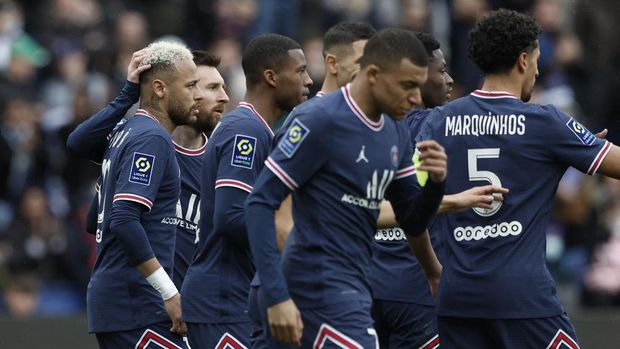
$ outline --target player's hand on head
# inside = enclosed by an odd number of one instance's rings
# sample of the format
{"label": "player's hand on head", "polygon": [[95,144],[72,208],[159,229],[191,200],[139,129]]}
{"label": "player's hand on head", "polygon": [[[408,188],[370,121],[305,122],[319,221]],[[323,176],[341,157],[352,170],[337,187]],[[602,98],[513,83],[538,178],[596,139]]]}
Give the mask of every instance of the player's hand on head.
{"label": "player's hand on head", "polygon": [[139,78],[142,72],[146,71],[146,70],[150,69],[151,65],[150,64],[139,66],[148,53],[146,49],[142,49],[137,51],[132,54],[132,57],[127,69],[127,80],[134,83],[139,83]]}
{"label": "player's hand on head", "polygon": [[509,189],[492,185],[487,185],[483,186],[474,187],[460,193],[454,195],[456,199],[455,202],[455,207],[458,212],[469,208],[479,208],[492,209],[492,204],[495,200],[500,202],[504,200],[504,195],[508,194]]}
{"label": "player's hand on head", "polygon": [[167,313],[172,321],[172,326],[170,330],[171,332],[183,335],[187,333],[187,327],[185,323],[181,319],[181,311],[180,294],[178,293],[170,299],[164,301],[164,305]]}
{"label": "player's hand on head", "polygon": [[273,337],[279,341],[300,346],[303,329],[303,324],[300,313],[293,301],[289,299],[268,308],[267,312],[270,330]]}
{"label": "player's hand on head", "polygon": [[432,181],[436,183],[439,183],[444,181],[447,175],[447,156],[443,147],[435,141],[431,140],[417,142],[416,147],[421,155],[419,156],[420,164],[416,170],[419,171],[427,171]]}

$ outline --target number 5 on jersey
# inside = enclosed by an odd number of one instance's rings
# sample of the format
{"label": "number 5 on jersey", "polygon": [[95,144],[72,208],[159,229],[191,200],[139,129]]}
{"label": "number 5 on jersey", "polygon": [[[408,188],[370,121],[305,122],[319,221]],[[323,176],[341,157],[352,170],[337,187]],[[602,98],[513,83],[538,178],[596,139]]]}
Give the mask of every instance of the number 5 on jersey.
{"label": "number 5 on jersey", "polygon": [[[486,181],[495,186],[499,187],[503,186],[499,178],[496,174],[490,171],[482,171],[478,170],[478,159],[482,159],[499,158],[500,152],[500,148],[483,148],[479,149],[468,149],[468,173],[470,181]],[[499,210],[503,202],[494,200],[491,205],[491,209],[481,208],[472,208],[479,216],[488,217],[494,215]]]}

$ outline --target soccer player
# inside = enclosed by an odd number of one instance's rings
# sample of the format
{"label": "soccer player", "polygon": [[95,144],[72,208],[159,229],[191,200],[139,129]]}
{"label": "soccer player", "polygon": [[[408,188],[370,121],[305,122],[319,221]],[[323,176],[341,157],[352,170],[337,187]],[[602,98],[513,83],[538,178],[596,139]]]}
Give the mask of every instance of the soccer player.
{"label": "soccer player", "polygon": [[469,35],[469,55],[483,72],[485,79],[482,88],[432,111],[421,129],[420,139],[433,138],[443,145],[450,156],[448,163],[450,170],[446,183],[446,193],[457,193],[476,184],[486,182],[510,188],[510,194],[503,201],[494,201],[489,209],[476,208],[453,214],[437,216],[436,223],[441,229],[446,250],[443,254],[443,272],[437,300],[438,327],[442,348],[578,348],[575,331],[557,297],[554,284],[545,264],[545,233],[554,196],[558,183],[568,166],[572,166],[587,174],[599,173],[620,179],[620,149],[605,140],[599,139],[573,118],[550,105],[528,104],[538,74],[537,61],[541,53],[537,39],[542,30],[530,16],[506,9],[491,13],[475,25]]}
{"label": "soccer player", "polygon": [[[283,342],[308,348],[321,348],[329,344],[350,348],[377,348],[377,340],[370,315],[371,296],[367,280],[372,246],[380,203],[384,196],[392,201],[399,221],[412,240],[418,242],[422,264],[432,274],[438,274],[440,267],[432,251],[427,235],[422,234],[441,200],[446,169],[445,152],[436,142],[429,141],[418,144],[423,162],[419,169],[429,172],[430,179],[422,190],[416,185],[415,170],[411,161],[413,148],[406,123],[400,121],[414,105],[420,105],[420,87],[427,78],[427,58],[422,45],[412,32],[400,29],[386,29],[369,38],[360,61],[360,72],[351,84],[338,91],[302,104],[293,111],[294,118],[285,136],[269,156],[246,205],[246,218],[250,243],[262,283],[259,298],[270,347],[278,347]],[[295,226],[287,242],[282,261],[276,246],[274,211],[280,203],[292,190],[293,194]]]}
{"label": "soccer player", "polygon": [[290,38],[275,34],[266,34],[254,38],[243,53],[242,64],[246,79],[247,92],[242,103],[234,110],[224,116],[212,135],[204,158],[201,180],[201,206],[200,237],[195,256],[188,270],[182,289],[183,318],[188,324],[190,345],[197,348],[248,347],[250,340],[250,319],[248,315],[248,295],[255,270],[246,232],[244,203],[261,169],[270,149],[273,134],[270,127],[285,111],[289,111],[307,98],[312,81],[306,71],[306,60],[300,45]]}
{"label": "soccer player", "polygon": [[[430,349],[439,347],[439,339],[437,333],[436,316],[434,312],[434,304],[427,279],[408,246],[404,232],[396,224],[391,206],[382,207],[378,225],[387,227],[376,232],[370,281],[373,297],[372,313],[381,348],[415,348]],[[419,131],[419,127],[434,107],[443,105],[448,102],[453,83],[452,79],[445,69],[447,65],[438,41],[427,33],[415,33],[423,44],[429,60],[427,81],[421,88],[423,106],[410,111],[405,118],[410,128],[411,137],[414,141]],[[437,213],[455,212],[472,207],[489,208],[493,198],[492,193],[501,193],[506,194],[507,190],[489,186],[475,187],[459,194],[445,195]],[[434,250],[440,256],[439,232],[432,228],[430,236]]]}
{"label": "soccer player", "polygon": [[[367,41],[376,31],[370,25],[360,22],[343,22],[330,27],[324,36],[323,53],[325,61],[326,73],[321,90],[315,96],[320,97],[337,90],[353,80],[359,71],[358,59],[362,56],[364,47]],[[260,283],[257,277],[252,283],[249,298],[249,314],[252,320],[251,347],[255,349],[267,348],[266,340],[264,336],[263,325],[259,314],[257,294]],[[292,200],[290,194],[281,204],[275,215],[278,247],[281,251],[294,223],[292,215]],[[292,118],[288,118],[275,134],[272,147],[285,135]]]}
{"label": "soccer player", "polygon": [[181,45],[158,41],[148,46],[142,64],[151,66],[140,77],[140,107],[135,116],[115,130],[109,141],[103,157],[96,232],[97,258],[87,292],[89,331],[95,333],[101,348],[141,347],[153,342],[161,346],[184,347],[181,335],[188,331],[181,319],[180,296],[171,278],[176,230],[174,222],[180,188],[179,171],[170,134],[179,125],[196,123],[197,106],[203,98],[191,52]]}
{"label": "soccer player", "polygon": [[[181,171],[181,191],[176,210],[177,235],[176,240],[173,280],[177,289],[181,288],[183,278],[192,258],[197,237],[198,222],[200,218],[199,204],[200,200],[200,171],[207,140],[206,134],[212,132],[222,115],[225,105],[229,100],[225,90],[225,83],[217,69],[220,59],[207,52],[197,50],[192,51],[194,63],[197,65],[198,85],[205,96],[198,106],[197,120],[192,126],[180,125],[171,134],[178,163]],[[140,73],[151,66],[140,64],[147,51],[141,50],[133,54],[128,70],[127,81],[119,96],[105,108],[85,121],[71,134],[67,143],[72,152],[80,156],[87,157],[100,164],[104,149],[101,145],[113,128],[139,98],[140,91],[139,82]],[[96,225],[97,200],[89,212],[89,225]],[[95,212],[93,219],[90,212]]]}

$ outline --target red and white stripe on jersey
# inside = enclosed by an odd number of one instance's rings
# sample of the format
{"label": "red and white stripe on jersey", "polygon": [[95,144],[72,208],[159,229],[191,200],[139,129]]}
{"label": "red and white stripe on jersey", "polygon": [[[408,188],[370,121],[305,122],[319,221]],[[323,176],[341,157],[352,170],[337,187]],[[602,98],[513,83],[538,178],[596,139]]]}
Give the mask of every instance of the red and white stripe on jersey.
{"label": "red and white stripe on jersey", "polygon": [[173,140],[174,148],[175,146],[175,151],[184,155],[193,156],[199,156],[204,154],[208,140],[207,136],[203,133],[202,136],[204,140],[204,141],[203,145],[199,148],[195,149],[192,149],[186,148],[180,145]]}
{"label": "red and white stripe on jersey", "polygon": [[412,175],[416,173],[416,170],[414,166],[412,165],[401,169],[400,169],[396,171],[394,179],[399,179],[407,177]]}
{"label": "red and white stripe on jersey", "polygon": [[222,336],[218,342],[215,347],[215,349],[246,349],[248,348],[244,345],[238,340],[233,336],[227,332],[222,335]]}
{"label": "red and white stripe on jersey", "polygon": [[151,343],[156,345],[161,348],[168,349],[183,349],[162,335],[150,329],[144,331],[141,337],[136,344],[135,349],[144,349],[148,347]]}
{"label": "red and white stripe on jersey", "polygon": [[546,349],[560,349],[565,346],[571,349],[580,349],[580,348],[574,339],[573,339],[565,332],[560,328],[549,344]]}
{"label": "red and white stripe on jersey", "polygon": [[592,175],[595,174],[600,166],[604,159],[611,149],[613,144],[610,142],[606,141],[604,145],[595,158],[589,168],[587,172],[588,175]]}
{"label": "red and white stripe on jersey", "polygon": [[265,120],[257,111],[252,104],[245,102],[241,101],[243,102],[239,102],[238,106],[241,107],[251,110],[258,118],[268,130],[273,138],[274,134],[272,130],[268,124]]}
{"label": "red and white stripe on jersey", "polygon": [[437,334],[421,346],[420,345],[419,349],[434,349],[439,348],[440,342],[438,335]]}
{"label": "red and white stripe on jersey", "polygon": [[315,96],[317,97],[321,97],[327,94],[327,93],[321,90],[317,92]]}
{"label": "red and white stripe on jersey", "polygon": [[150,200],[141,196],[133,194],[125,193],[120,193],[113,196],[113,202],[119,201],[120,200],[131,201],[139,203],[145,205],[149,210],[152,208],[153,204]]}
{"label": "red and white stripe on jersey", "polygon": [[101,188],[99,183],[95,183],[95,190],[98,194],[99,193]]}
{"label": "red and white stripe on jersey", "polygon": [[321,326],[316,337],[313,345],[313,349],[321,349],[325,344],[328,340],[332,342],[342,348],[347,349],[362,349],[363,347],[358,343],[352,339],[329,325],[324,323]]}
{"label": "red and white stripe on jersey", "polygon": [[138,109],[135,114],[136,115],[145,116],[153,120],[159,124],[160,123],[154,116],[149,113],[144,109]]}
{"label": "red and white stripe on jersey", "polygon": [[219,179],[221,180],[216,180],[215,185],[215,189],[217,189],[223,187],[232,187],[240,189],[245,191],[249,193],[252,191],[253,187],[243,182],[237,180],[231,179]]}
{"label": "red and white stripe on jersey", "polygon": [[299,186],[270,156],[265,162],[266,167],[270,169],[288,188],[292,190],[296,190]]}
{"label": "red and white stripe on jersey", "polygon": [[376,122],[370,119],[361,109],[353,99],[350,94],[350,83],[341,88],[343,94],[346,102],[349,107],[360,120],[367,126],[374,131],[380,131],[385,123],[385,117],[381,113],[380,120]]}
{"label": "red and white stripe on jersey", "polygon": [[504,98],[508,98],[517,99],[517,97],[513,94],[508,92],[498,91],[493,91],[475,90],[470,94],[476,97],[482,98],[493,99]]}

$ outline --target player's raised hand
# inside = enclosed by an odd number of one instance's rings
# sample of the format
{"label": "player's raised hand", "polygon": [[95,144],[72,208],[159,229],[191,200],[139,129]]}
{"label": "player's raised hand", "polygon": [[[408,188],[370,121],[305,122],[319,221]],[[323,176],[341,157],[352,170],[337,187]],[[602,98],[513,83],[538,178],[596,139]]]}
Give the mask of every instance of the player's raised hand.
{"label": "player's raised hand", "polygon": [[178,293],[170,299],[164,301],[165,308],[172,322],[171,332],[183,335],[187,333],[187,327],[185,323],[181,319],[181,311],[180,294]]}
{"label": "player's raised hand", "polygon": [[493,209],[492,205],[493,201],[503,201],[503,196],[509,192],[509,189],[492,185],[482,186],[474,187],[457,194],[450,195],[452,204],[451,207],[450,212],[458,212],[470,208],[476,208]]}
{"label": "player's raised hand", "polygon": [[141,73],[151,68],[151,64],[140,65],[143,60],[147,55],[148,53],[146,49],[142,49],[133,53],[132,57],[127,69],[127,80],[134,83],[139,83],[139,78]]}
{"label": "player's raised hand", "polygon": [[300,346],[303,329],[303,324],[300,313],[293,301],[290,299],[269,307],[267,311],[269,325],[272,336],[279,341]]}
{"label": "player's raised hand", "polygon": [[436,183],[439,183],[444,181],[447,175],[447,156],[443,147],[435,141],[431,140],[417,142],[416,147],[420,154],[419,159],[421,164],[415,169],[418,171],[427,171],[432,181]]}

